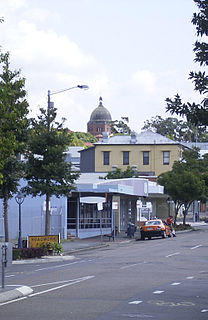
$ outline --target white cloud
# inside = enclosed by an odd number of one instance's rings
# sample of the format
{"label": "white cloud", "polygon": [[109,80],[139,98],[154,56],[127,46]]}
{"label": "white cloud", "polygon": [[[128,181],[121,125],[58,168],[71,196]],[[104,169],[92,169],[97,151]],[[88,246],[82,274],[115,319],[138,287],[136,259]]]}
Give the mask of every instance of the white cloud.
{"label": "white cloud", "polygon": [[153,94],[156,92],[156,75],[152,72],[148,70],[138,70],[133,74],[132,78],[135,84],[142,90],[146,93]]}
{"label": "white cloud", "polygon": [[35,25],[24,20],[18,23],[16,27],[9,30],[9,34],[7,34],[7,46],[9,42],[12,47],[12,52],[16,58],[21,60],[25,63],[29,64],[35,62],[41,66],[42,69],[43,65],[52,64],[54,70],[57,67],[58,70],[62,69],[73,68],[88,67],[96,62],[94,61],[93,56],[84,55],[76,43],[70,40],[67,36],[63,35],[59,35],[50,29],[46,31],[37,29]]}

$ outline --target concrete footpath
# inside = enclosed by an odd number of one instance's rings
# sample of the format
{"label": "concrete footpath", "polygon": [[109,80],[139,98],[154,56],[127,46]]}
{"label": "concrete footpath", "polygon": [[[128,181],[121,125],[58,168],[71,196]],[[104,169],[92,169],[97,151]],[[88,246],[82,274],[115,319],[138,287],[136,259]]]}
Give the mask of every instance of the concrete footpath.
{"label": "concrete footpath", "polygon": [[[97,249],[124,243],[129,243],[136,240],[136,239],[140,238],[140,233],[138,232],[135,233],[135,237],[131,239],[128,238],[125,232],[117,234],[115,241],[111,240],[104,236],[100,237],[96,237],[84,239],[75,239],[70,241],[66,241],[62,243],[63,249],[63,254],[59,256],[45,256],[40,259],[36,259],[18,260],[12,262],[13,265],[18,264],[44,263],[53,262],[58,262],[74,260],[75,258],[74,254],[84,251],[89,250]],[[5,303],[9,301],[21,298],[31,294],[33,291],[30,287],[26,286],[19,287],[12,290],[5,286],[5,289],[0,288],[0,306]],[[190,223],[194,227],[203,226],[203,225],[207,226],[207,224],[202,222],[203,223]],[[184,232],[183,230],[178,233]]]}

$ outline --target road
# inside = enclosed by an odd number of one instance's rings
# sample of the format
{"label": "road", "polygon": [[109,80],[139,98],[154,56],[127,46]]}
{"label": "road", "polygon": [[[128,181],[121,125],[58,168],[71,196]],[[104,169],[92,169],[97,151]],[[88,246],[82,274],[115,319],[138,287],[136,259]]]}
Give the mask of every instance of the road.
{"label": "road", "polygon": [[76,259],[68,262],[40,264],[14,265],[7,270],[6,279],[6,284],[11,286],[24,285],[32,287],[34,291],[30,296],[14,301],[0,305],[0,319],[6,318],[7,320],[22,319],[43,320],[47,319],[72,320],[111,320],[134,319],[179,320],[195,320],[208,319],[208,258],[207,254],[208,242],[208,226],[203,226],[196,231],[178,234],[176,238],[156,239],[126,243],[112,243],[109,247],[81,253],[76,255]]}

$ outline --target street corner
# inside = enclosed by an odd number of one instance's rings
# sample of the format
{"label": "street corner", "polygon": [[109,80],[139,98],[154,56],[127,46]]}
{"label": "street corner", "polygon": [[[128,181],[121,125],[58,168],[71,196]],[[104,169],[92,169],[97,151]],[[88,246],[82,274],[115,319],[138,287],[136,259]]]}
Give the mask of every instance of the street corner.
{"label": "street corner", "polygon": [[10,290],[2,290],[0,293],[0,304],[13,300],[27,296],[33,293],[33,289],[27,286],[23,286]]}

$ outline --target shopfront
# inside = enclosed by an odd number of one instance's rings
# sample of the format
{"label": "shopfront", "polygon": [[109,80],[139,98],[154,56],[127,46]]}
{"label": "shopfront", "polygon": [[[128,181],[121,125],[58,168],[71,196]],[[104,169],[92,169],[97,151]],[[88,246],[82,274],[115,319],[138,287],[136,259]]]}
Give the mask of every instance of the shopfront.
{"label": "shopfront", "polygon": [[[135,223],[136,215],[136,200],[144,198],[148,195],[148,181],[145,179],[131,178],[129,179],[123,179],[103,181],[98,180],[88,183],[77,182],[77,190],[72,193],[71,197],[68,198],[67,213],[67,230],[68,234],[75,236],[79,238],[84,238],[107,234],[111,233],[115,227],[119,230],[126,230],[129,222]],[[91,174],[91,180],[93,178]]]}

